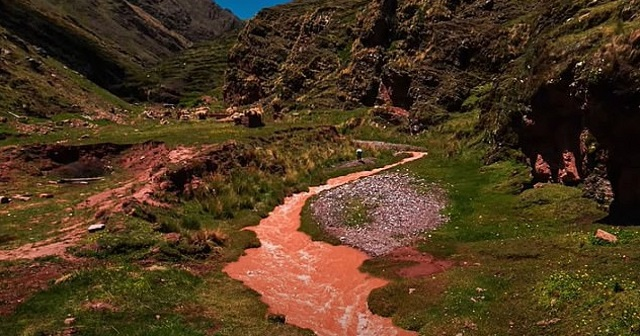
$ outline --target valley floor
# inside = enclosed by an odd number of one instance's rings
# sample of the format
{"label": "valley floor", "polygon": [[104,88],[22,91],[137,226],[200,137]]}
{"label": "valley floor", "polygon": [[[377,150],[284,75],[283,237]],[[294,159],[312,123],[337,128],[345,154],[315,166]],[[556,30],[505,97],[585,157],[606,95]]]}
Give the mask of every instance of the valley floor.
{"label": "valley floor", "polygon": [[[120,127],[105,126],[92,131],[90,138],[82,138],[81,130],[27,138],[10,138],[1,142],[2,194],[25,197],[0,206],[0,327],[6,335],[64,334],[105,335],[305,335],[313,333],[282,322],[286,317],[271,314],[259,294],[227,276],[222,270],[250,249],[261,245],[254,233],[240,229],[256,224],[289,195],[323,183],[327,179],[396,162],[395,148],[367,149],[364,164],[352,164],[358,139],[400,143],[426,148],[429,157],[404,165],[399,172],[442,194],[444,209],[434,208],[432,215],[449,219],[443,225],[418,235],[403,259],[396,254],[375,253],[359,269],[388,282],[386,286],[374,290],[367,300],[372,313],[391,318],[397,326],[425,335],[634,335],[640,330],[639,252],[640,230],[636,227],[613,227],[600,222],[607,216],[596,203],[582,197],[580,189],[555,185],[523,190],[530,177],[527,168],[511,160],[486,166],[482,165],[483,144],[473,131],[478,117],[472,113],[462,114],[419,136],[409,136],[365,122],[351,128],[349,118],[367,118],[363,110],[336,116],[335,112],[304,115],[254,130],[206,121],[177,123],[162,128],[152,122]],[[316,239],[338,244],[340,239],[318,225],[310,204],[302,212],[302,230]],[[353,210],[346,222],[358,227],[376,223],[369,210],[348,193],[343,204]],[[437,271],[409,276],[402,271],[424,262],[437,265]],[[49,183],[81,175],[102,177],[83,184]],[[609,244],[593,237],[598,228],[618,235],[618,242]],[[90,234],[85,231],[90,224],[106,223],[106,230]],[[54,144],[62,138],[78,139],[70,143]]]}

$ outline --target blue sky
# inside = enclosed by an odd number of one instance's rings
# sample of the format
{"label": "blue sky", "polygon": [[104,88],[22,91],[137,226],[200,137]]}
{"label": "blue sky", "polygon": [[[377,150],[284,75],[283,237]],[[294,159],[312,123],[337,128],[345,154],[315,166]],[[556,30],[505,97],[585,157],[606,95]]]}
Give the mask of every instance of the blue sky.
{"label": "blue sky", "polygon": [[242,19],[248,19],[252,17],[261,9],[267,7],[273,6],[279,4],[290,2],[289,0],[216,0],[214,1],[222,7],[230,9],[238,16]]}

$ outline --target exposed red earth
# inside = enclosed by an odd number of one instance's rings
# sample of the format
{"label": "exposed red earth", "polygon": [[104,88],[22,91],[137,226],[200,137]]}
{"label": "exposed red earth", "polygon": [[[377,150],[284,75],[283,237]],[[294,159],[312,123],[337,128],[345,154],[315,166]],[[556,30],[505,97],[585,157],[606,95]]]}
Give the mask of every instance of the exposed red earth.
{"label": "exposed red earth", "polygon": [[[188,161],[196,155],[196,149],[185,147],[170,149],[163,144],[156,144],[148,143],[129,151],[119,159],[119,165],[131,175],[131,179],[125,181],[118,186],[91,196],[77,206],[78,210],[89,208],[96,211],[96,218],[112,212],[122,211],[125,203],[132,201],[153,206],[166,206],[153,198],[153,194],[161,189],[161,179],[167,171],[167,166],[171,164],[179,164]],[[64,228],[58,231],[56,236],[39,242],[30,243],[11,250],[0,250],[0,261],[6,261],[22,259],[34,259],[49,256],[57,256],[67,259],[74,259],[66,252],[68,248],[74,246],[85,236],[88,225],[93,224],[88,219],[68,218]]]}
{"label": "exposed red earth", "polygon": [[223,271],[261,294],[264,302],[268,304],[272,313],[285,315],[287,323],[312,330],[319,335],[369,335],[374,336],[413,335],[417,334],[394,326],[391,320],[375,315],[368,309],[367,299],[371,291],[386,285],[387,281],[360,272],[359,268],[369,256],[358,250],[345,246],[334,246],[321,242],[313,242],[310,237],[299,231],[301,211],[307,200],[318,193],[424,157],[426,153],[412,152],[410,157],[398,163],[370,171],[360,172],[329,180],[326,185],[310,188],[309,192],[299,193],[287,198],[284,204],[278,207],[256,227],[248,228],[256,233],[262,244],[260,248],[247,250],[245,255],[237,262],[227,265]]}

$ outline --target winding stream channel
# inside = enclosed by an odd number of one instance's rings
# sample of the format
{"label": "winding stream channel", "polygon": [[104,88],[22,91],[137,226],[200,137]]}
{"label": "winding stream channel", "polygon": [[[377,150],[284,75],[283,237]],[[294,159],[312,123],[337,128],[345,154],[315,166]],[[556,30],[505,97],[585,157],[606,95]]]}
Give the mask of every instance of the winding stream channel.
{"label": "winding stream channel", "polygon": [[372,314],[367,305],[367,298],[372,290],[387,285],[386,281],[360,272],[359,268],[369,257],[361,251],[345,246],[334,246],[321,242],[313,242],[309,236],[299,231],[302,209],[309,198],[321,192],[395,167],[425,157],[425,153],[411,152],[412,156],[397,163],[369,171],[355,173],[329,180],[326,185],[310,188],[310,191],[296,194],[287,198],[283,205],[277,207],[258,226],[247,229],[254,231],[261,242],[261,248],[249,249],[237,262],[227,265],[223,270],[233,278],[239,280],[262,295],[262,300],[269,305],[271,313],[286,315],[286,323],[313,330],[318,335],[344,335],[373,336],[418,335],[393,325],[391,320]]}

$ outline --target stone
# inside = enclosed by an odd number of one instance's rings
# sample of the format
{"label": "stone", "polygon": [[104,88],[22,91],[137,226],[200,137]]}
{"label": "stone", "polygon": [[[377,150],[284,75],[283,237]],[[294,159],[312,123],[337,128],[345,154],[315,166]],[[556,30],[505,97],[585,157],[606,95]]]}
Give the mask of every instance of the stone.
{"label": "stone", "polygon": [[0,204],[7,204],[11,202],[11,199],[7,197],[3,196],[0,196]]}
{"label": "stone", "polygon": [[9,120],[5,117],[0,117],[0,123],[7,123],[8,121]]}
{"label": "stone", "polygon": [[271,323],[285,324],[286,322],[286,316],[282,314],[269,314],[268,317],[268,321],[273,322]]}
{"label": "stone", "polygon": [[559,323],[562,320],[558,318],[552,318],[554,319],[544,320],[540,321],[535,324],[538,326],[540,326],[545,327]]}
{"label": "stone", "polygon": [[264,113],[262,107],[253,107],[248,110],[244,111],[243,115],[241,119],[241,124],[249,128],[256,128],[265,126],[262,118]]}
{"label": "stone", "polygon": [[65,282],[69,280],[73,277],[73,274],[67,274],[55,280],[54,284],[57,285],[58,285]]}
{"label": "stone", "polygon": [[596,232],[595,237],[601,240],[612,243],[616,243],[618,240],[617,236],[614,235],[610,233],[600,229],[599,228]]}
{"label": "stone", "polygon": [[165,234],[164,237],[165,241],[166,241],[171,244],[176,245],[178,244],[181,238],[181,235],[178,233],[167,233],[169,234]]}
{"label": "stone", "polygon": [[84,305],[84,307],[92,311],[101,312],[116,312],[118,309],[112,305],[108,303],[97,301],[92,301],[94,302],[89,302]]}
{"label": "stone", "polygon": [[550,165],[545,161],[541,154],[538,154],[536,160],[534,168],[534,173],[536,181],[543,182],[550,182],[552,178],[552,173]]}
{"label": "stone", "polygon": [[25,202],[30,201],[31,199],[30,197],[21,195],[15,195],[14,194],[13,199]]}
{"label": "stone", "polygon": [[75,324],[76,320],[77,319],[73,317],[69,317],[64,320],[64,324],[67,325],[71,325]]}
{"label": "stone", "polygon": [[48,199],[54,198],[54,195],[53,194],[43,193],[39,195],[39,198]]}
{"label": "stone", "polygon": [[88,228],[88,231],[92,233],[95,232],[101,231],[105,229],[106,227],[106,225],[101,223],[100,224],[96,224],[92,225]]}
{"label": "stone", "polygon": [[154,271],[167,271],[168,269],[167,267],[159,265],[153,265],[147,268],[146,269],[146,270],[151,272]]}
{"label": "stone", "polygon": [[575,184],[581,181],[580,175],[578,171],[575,155],[571,151],[566,151],[562,153],[563,163],[563,168],[559,170],[558,177],[560,181],[564,184]]}
{"label": "stone", "polygon": [[206,107],[201,107],[197,109],[196,109],[194,113],[197,119],[202,120],[206,120],[210,112],[210,108]]}

